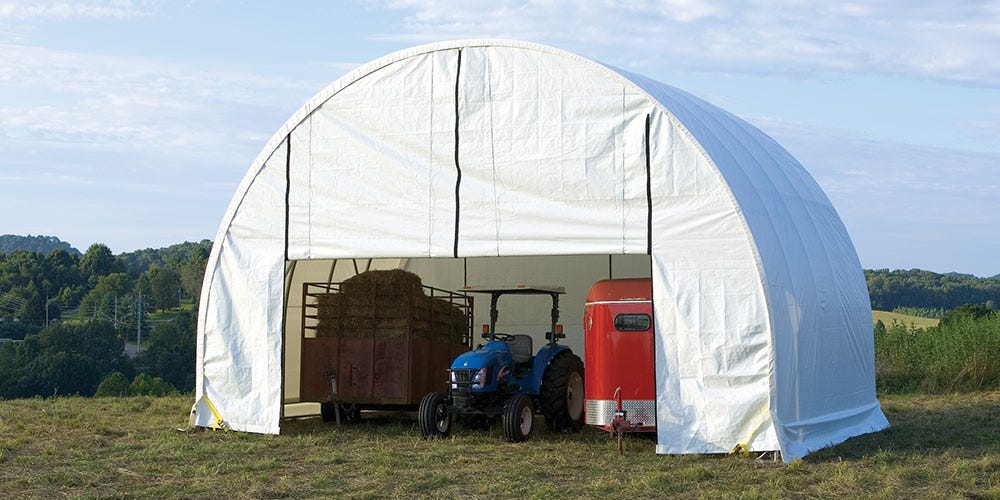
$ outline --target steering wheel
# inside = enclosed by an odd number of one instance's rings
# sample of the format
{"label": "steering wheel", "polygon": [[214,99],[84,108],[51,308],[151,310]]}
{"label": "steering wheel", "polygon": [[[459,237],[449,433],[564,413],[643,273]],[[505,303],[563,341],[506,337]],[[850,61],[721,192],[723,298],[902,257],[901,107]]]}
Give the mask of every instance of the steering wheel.
{"label": "steering wheel", "polygon": [[515,339],[514,335],[503,333],[494,333],[492,337],[496,340],[507,341],[511,341]]}

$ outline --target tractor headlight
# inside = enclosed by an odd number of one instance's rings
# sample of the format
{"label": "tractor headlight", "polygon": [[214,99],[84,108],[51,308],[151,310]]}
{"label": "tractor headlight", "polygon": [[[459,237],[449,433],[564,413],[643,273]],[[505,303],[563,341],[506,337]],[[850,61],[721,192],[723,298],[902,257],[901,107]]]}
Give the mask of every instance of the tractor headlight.
{"label": "tractor headlight", "polygon": [[475,373],[472,378],[471,383],[472,388],[480,389],[490,384],[491,380],[490,374],[489,367],[484,367]]}

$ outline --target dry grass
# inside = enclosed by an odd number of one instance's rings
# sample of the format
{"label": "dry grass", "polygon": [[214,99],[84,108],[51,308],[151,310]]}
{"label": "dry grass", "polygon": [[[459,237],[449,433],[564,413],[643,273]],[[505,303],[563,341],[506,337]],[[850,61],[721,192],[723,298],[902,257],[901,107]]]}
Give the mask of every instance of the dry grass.
{"label": "dry grass", "polygon": [[337,428],[313,418],[285,422],[281,436],[176,429],[185,426],[191,397],[98,399],[65,398],[0,401],[0,498],[105,497],[284,498],[323,497],[563,497],[568,498],[651,497],[820,498],[843,497],[953,497],[1000,498],[1000,391],[955,395],[903,395],[883,397],[883,407],[894,427],[881,433],[860,437],[789,464],[727,456],[657,456],[652,438],[630,437],[624,456],[618,456],[608,435],[589,428],[578,434],[539,433],[526,444],[503,443],[499,430],[470,432],[459,428],[453,438],[437,441],[421,440],[412,413],[368,415],[362,424]]}
{"label": "dry grass", "polygon": [[872,312],[874,324],[881,320],[886,327],[892,326],[894,322],[909,328],[927,328],[937,326],[940,321],[939,319],[908,315],[894,312],[873,310]]}

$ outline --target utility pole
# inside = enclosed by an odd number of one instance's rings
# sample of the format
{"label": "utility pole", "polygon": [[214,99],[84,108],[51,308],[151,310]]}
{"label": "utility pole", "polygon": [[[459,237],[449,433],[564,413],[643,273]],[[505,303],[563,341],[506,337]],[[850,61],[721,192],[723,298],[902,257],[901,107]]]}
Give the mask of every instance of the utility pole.
{"label": "utility pole", "polygon": [[141,291],[139,291],[137,305],[138,309],[137,320],[137,354],[141,354],[141,316],[142,312]]}

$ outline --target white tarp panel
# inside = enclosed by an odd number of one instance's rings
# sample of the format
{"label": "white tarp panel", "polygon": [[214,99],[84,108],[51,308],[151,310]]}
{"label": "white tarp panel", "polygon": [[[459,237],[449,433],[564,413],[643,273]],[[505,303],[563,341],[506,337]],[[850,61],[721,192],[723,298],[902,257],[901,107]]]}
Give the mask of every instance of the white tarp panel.
{"label": "white tarp panel", "polygon": [[[454,107],[457,50],[428,53],[401,60],[365,75],[364,84],[349,85],[312,112],[292,133],[291,184],[289,206],[289,255],[290,259],[451,255],[454,229]],[[374,220],[384,229],[377,231],[370,230]]]}
{"label": "white tarp panel", "polygon": [[341,78],[302,107],[269,142],[239,189],[222,224],[207,271],[199,327],[197,424],[210,426],[215,418],[207,402],[233,429],[277,433],[280,405],[284,259],[551,255],[651,253],[656,334],[658,452],[665,453],[726,452],[741,444],[752,450],[781,450],[786,460],[888,425],[875,399],[870,311],[861,268],[847,232],[828,199],[800,165],[771,139],[742,120],[674,88],[550,48],[519,42],[473,40],[418,47],[387,56]]}
{"label": "white tarp panel", "polygon": [[644,158],[644,119],[653,106],[623,81],[608,78],[604,68],[580,65],[578,61],[547,52],[496,47],[469,47],[462,51],[459,136],[462,177],[459,255],[522,255],[646,253],[646,204]]}
{"label": "white tarp panel", "polygon": [[280,143],[260,169],[252,169],[243,181],[239,195],[231,202],[224,224],[216,239],[207,269],[200,302],[196,373],[196,405],[192,419],[197,426],[214,426],[221,420],[233,429],[277,434],[281,397],[281,345],[283,320],[284,211],[260,208],[283,206],[286,189],[284,143]]}
{"label": "white tarp panel", "polygon": [[[769,413],[784,457],[790,459],[845,440],[849,437],[888,427],[874,393],[874,357],[871,316],[867,287],[850,237],[825,194],[797,161],[774,141],[749,124],[709,104],[672,87],[636,75],[622,72],[662,103],[696,139],[724,179],[749,230],[747,241],[753,244],[763,272],[765,300],[746,301],[745,306],[753,308],[767,306],[772,332],[768,350],[773,362]],[[746,346],[762,345],[765,339],[748,335]],[[737,320],[730,325],[742,329],[754,324]],[[737,302],[731,302],[726,315],[731,319]],[[660,426],[660,451],[666,438]],[[661,339],[669,329],[660,330]]]}
{"label": "white tarp panel", "polygon": [[778,448],[768,415],[771,358],[769,325],[761,287],[761,280],[751,244],[732,197],[696,143],[672,118],[657,111],[651,119],[651,151],[653,202],[653,289],[656,329],[657,415],[658,453],[725,453],[741,442],[761,450]]}

